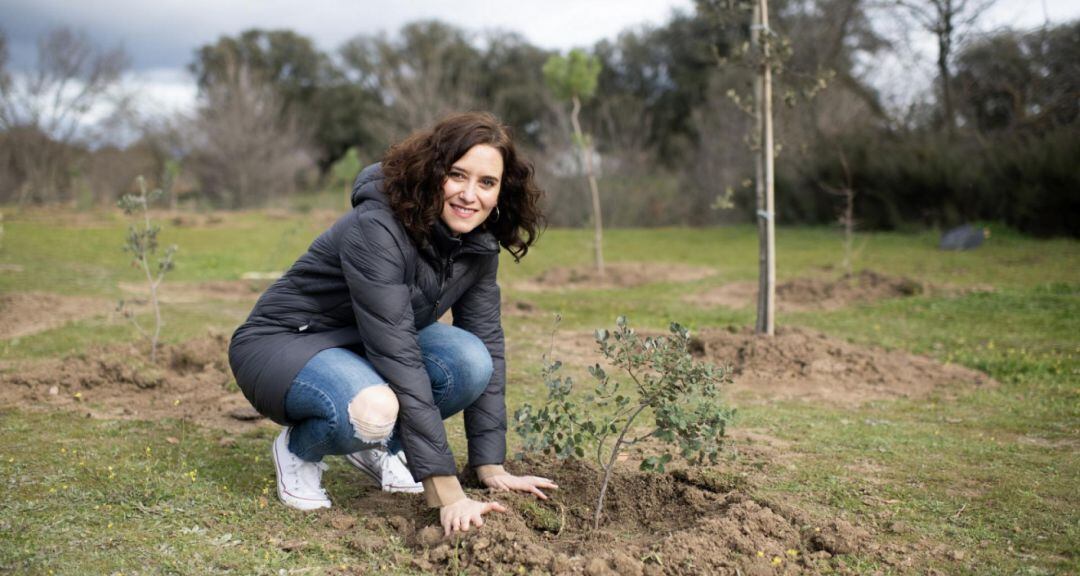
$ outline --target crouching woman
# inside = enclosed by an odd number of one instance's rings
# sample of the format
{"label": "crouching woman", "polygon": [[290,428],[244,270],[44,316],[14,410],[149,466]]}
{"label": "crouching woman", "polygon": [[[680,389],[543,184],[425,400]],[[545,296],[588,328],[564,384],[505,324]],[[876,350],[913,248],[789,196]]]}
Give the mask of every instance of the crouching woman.
{"label": "crouching woman", "polygon": [[[495,490],[518,490],[546,498],[542,490],[557,487],[544,477],[510,475],[502,466],[506,454],[505,359],[497,275],[500,245],[519,261],[537,237],[544,221],[538,207],[543,193],[534,182],[532,165],[518,155],[508,130],[488,113],[453,115],[391,147],[380,163],[365,168],[354,183],[352,209],[318,237],[292,267],[261,296],[245,323],[234,332],[229,351],[230,363],[241,390],[258,411],[284,427],[272,445],[279,497],[286,505],[303,510],[331,507],[321,481],[325,456],[338,455],[387,492],[423,492],[429,504],[437,507],[446,533],[481,525],[483,513],[505,510],[499,503],[474,501],[461,488],[443,420],[463,411],[469,463],[483,484]],[[452,326],[437,320],[451,310]]]}

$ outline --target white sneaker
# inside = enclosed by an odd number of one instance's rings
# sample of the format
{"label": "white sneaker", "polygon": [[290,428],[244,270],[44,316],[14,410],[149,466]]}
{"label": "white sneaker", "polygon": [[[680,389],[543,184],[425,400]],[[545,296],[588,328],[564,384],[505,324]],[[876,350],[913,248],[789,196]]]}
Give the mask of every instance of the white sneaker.
{"label": "white sneaker", "polygon": [[372,479],[384,492],[395,492],[418,493],[423,492],[423,484],[415,481],[408,469],[404,451],[392,456],[385,448],[373,448],[346,455],[346,459],[349,463]]}
{"label": "white sneaker", "polygon": [[277,490],[280,500],[290,507],[305,511],[331,507],[331,503],[321,485],[321,478],[328,465],[321,462],[308,462],[291,453],[288,448],[288,439],[291,428],[285,428],[274,441],[272,451],[277,479]]}

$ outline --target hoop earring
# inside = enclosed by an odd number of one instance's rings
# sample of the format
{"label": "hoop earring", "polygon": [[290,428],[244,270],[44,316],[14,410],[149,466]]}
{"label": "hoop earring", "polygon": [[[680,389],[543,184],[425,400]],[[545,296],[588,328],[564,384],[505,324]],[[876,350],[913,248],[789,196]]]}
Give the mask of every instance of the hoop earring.
{"label": "hoop earring", "polygon": [[499,207],[498,204],[495,208],[495,217],[492,221],[492,223],[498,222],[500,215]]}

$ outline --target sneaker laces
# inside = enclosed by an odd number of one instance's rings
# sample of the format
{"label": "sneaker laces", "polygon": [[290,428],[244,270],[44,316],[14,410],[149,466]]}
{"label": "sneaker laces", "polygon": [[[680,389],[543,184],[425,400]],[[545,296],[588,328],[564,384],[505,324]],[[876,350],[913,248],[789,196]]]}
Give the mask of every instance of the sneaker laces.
{"label": "sneaker laces", "polygon": [[299,460],[294,469],[296,477],[307,487],[314,491],[318,492],[324,498],[328,497],[326,492],[322,485],[322,479],[323,473],[330,467],[324,462],[310,462]]}
{"label": "sneaker laces", "polygon": [[408,484],[414,484],[415,482],[407,466],[407,462],[403,452],[396,454],[391,454],[387,452],[383,452],[382,457],[381,468],[383,475],[384,483],[397,484],[397,485]]}

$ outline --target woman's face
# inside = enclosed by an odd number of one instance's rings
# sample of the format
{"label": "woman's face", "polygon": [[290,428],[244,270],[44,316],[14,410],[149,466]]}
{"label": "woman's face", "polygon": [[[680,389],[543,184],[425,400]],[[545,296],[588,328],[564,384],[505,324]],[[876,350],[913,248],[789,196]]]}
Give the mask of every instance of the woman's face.
{"label": "woman's face", "polygon": [[503,173],[503,158],[498,149],[486,144],[481,144],[473,147],[453,164],[443,184],[444,201],[441,217],[454,234],[462,234],[470,232],[486,220],[497,204]]}

